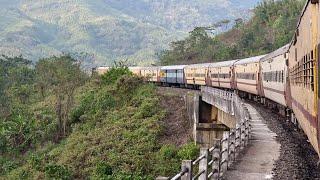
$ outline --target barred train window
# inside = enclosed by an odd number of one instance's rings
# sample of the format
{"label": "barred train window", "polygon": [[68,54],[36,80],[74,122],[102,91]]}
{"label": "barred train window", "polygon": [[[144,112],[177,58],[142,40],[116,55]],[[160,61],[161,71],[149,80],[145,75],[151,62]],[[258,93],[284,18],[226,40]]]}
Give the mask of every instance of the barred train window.
{"label": "barred train window", "polygon": [[219,74],[211,74],[211,78],[218,78],[219,76]]}
{"label": "barred train window", "polygon": [[220,74],[219,77],[224,79],[229,78],[230,78],[230,74]]}
{"label": "barred train window", "polygon": [[267,72],[263,72],[263,80],[269,82],[277,82],[284,83],[284,74],[283,70],[281,71],[275,71]]}
{"label": "barred train window", "polygon": [[314,53],[312,50],[311,53],[307,54],[301,58],[295,66],[290,69],[290,78],[293,85],[300,86],[311,90],[314,91],[314,62],[315,64],[314,57]]}
{"label": "barred train window", "polygon": [[237,73],[237,78],[240,79],[244,79],[255,80],[256,75],[254,74],[256,73]]}

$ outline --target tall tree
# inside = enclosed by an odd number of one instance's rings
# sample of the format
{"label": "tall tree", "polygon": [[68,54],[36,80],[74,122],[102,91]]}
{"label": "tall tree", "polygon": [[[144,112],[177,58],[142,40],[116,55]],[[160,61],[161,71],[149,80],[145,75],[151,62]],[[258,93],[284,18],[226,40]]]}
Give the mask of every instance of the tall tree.
{"label": "tall tree", "polygon": [[40,60],[36,65],[37,81],[37,86],[43,97],[46,95],[47,91],[52,91],[53,95],[54,93],[56,103],[55,108],[58,124],[59,134],[65,136],[68,130],[68,122],[70,111],[74,104],[74,93],[77,87],[82,85],[86,79],[87,75],[82,71],[80,67],[80,63],[68,55],[66,55],[59,57],[54,57]]}

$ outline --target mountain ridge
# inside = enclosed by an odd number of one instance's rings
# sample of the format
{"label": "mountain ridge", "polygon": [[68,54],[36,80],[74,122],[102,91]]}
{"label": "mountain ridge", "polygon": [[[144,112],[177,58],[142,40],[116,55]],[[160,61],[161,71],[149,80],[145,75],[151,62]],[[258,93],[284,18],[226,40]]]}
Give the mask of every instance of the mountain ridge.
{"label": "mountain ridge", "polygon": [[109,0],[97,0],[93,1],[85,0],[50,0],[40,1],[32,0],[28,1],[24,0],[1,0],[0,21],[0,53],[13,56],[22,54],[26,58],[36,61],[37,59],[60,54],[63,52],[85,52],[93,55],[90,63],[101,65],[102,64],[111,65],[114,60],[128,58],[131,62],[141,65],[151,64],[156,60],[155,53],[167,48],[171,41],[180,39],[186,36],[188,31],[192,30],[196,26],[200,26],[209,25],[220,19],[234,19],[249,11],[249,6],[253,7],[259,0],[248,0],[247,3],[240,3],[233,0],[225,1],[220,0],[210,1],[205,0],[201,1],[190,0],[188,1],[179,0],[175,1],[163,0],[127,0],[123,1]]}

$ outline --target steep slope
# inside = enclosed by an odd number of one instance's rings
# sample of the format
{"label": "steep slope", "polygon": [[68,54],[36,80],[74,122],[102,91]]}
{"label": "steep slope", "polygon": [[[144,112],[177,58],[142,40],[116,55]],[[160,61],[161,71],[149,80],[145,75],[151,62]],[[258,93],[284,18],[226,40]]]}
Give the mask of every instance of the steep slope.
{"label": "steep slope", "polygon": [[233,0],[225,1],[219,0],[211,1],[179,0],[175,1],[163,0],[127,0],[123,1],[111,0],[46,0],[42,1],[30,0],[0,0],[0,26],[0,53],[10,55],[22,55],[33,60],[65,52],[86,52],[90,54],[94,54],[93,63],[98,64],[111,64],[112,60],[128,58],[133,62],[140,64],[149,64],[155,60],[155,53],[167,47],[170,42],[184,37],[189,30],[196,26],[201,26],[211,24],[221,19],[234,19],[248,14],[248,9],[254,6],[258,0],[249,0],[244,3],[240,3]]}

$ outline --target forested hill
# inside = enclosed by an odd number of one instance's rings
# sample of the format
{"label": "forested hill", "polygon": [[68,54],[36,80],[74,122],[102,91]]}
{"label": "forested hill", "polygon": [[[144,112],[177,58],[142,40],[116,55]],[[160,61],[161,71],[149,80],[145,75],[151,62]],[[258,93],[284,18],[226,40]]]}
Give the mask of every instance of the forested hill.
{"label": "forested hill", "polygon": [[7,55],[18,55],[22,54],[27,59],[37,60],[41,57],[47,57],[64,52],[70,53],[77,52],[85,52],[90,54],[90,63],[109,64],[115,59],[119,59],[129,58],[138,63],[148,64],[155,59],[155,53],[163,49],[168,48],[169,43],[173,40],[186,36],[188,32],[196,26],[202,26],[211,24],[221,19],[235,19],[239,17],[247,17],[249,13],[249,9],[253,8],[259,0],[247,0],[243,1],[233,0],[210,0],[212,1],[182,0],[104,0],[0,0],[0,53]]}
{"label": "forested hill", "polygon": [[[195,28],[186,39],[171,43],[170,49],[162,52],[160,56],[161,63],[165,65],[172,64],[187,64],[205,62],[212,62],[242,58],[252,56],[266,54],[290,42],[292,38],[302,9],[306,1],[304,0],[284,0],[272,1],[264,1],[255,8],[253,17],[248,22],[244,21],[238,20],[232,29],[227,32],[218,35],[214,37],[210,36],[206,28]],[[223,22],[216,26],[224,26]]]}
{"label": "forested hill", "polygon": [[20,58],[0,57],[0,179],[55,179],[59,180],[82,179],[104,179],[108,180],[139,179],[154,179],[159,175],[171,175],[180,170],[180,163],[182,159],[195,159],[199,151],[186,133],[191,131],[188,120],[184,113],[184,101],[181,95],[159,93],[154,85],[147,83],[140,77],[135,76],[125,67],[112,68],[105,75],[88,77],[86,73],[82,71],[76,60],[69,56],[59,56],[40,60],[34,66],[30,66],[30,61]]}

